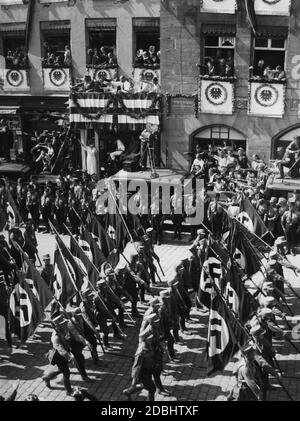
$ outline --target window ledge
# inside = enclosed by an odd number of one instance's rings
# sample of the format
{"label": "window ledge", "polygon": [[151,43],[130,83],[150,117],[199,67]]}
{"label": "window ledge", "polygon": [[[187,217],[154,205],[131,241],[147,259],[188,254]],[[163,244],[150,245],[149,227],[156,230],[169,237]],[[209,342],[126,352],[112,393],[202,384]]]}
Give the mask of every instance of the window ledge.
{"label": "window ledge", "polygon": [[107,69],[118,68],[118,64],[111,65],[107,64],[103,65],[96,65],[88,64],[87,63],[86,68],[93,69],[97,69],[95,70],[102,69]]}
{"label": "window ledge", "polygon": [[200,79],[203,80],[221,81],[226,82],[233,82],[237,79],[236,78],[235,76],[229,77],[216,76],[200,75]]}
{"label": "window ledge", "polygon": [[160,70],[160,65],[154,66],[156,65],[152,66],[148,65],[149,66],[144,66],[133,64],[133,68],[144,69],[156,70]]}
{"label": "window ledge", "polygon": [[287,80],[285,79],[280,80],[274,79],[269,79],[258,77],[257,78],[253,77],[251,78],[249,78],[249,82],[260,83],[280,84],[287,84]]}

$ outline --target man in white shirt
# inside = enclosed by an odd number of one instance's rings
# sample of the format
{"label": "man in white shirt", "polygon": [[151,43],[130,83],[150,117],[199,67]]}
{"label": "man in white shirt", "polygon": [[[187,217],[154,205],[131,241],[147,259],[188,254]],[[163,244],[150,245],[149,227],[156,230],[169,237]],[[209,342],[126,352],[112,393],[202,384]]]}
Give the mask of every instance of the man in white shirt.
{"label": "man in white shirt", "polygon": [[139,82],[135,84],[135,92],[149,92],[151,88],[151,87],[150,83],[146,82],[143,78],[143,75],[141,74],[140,73]]}

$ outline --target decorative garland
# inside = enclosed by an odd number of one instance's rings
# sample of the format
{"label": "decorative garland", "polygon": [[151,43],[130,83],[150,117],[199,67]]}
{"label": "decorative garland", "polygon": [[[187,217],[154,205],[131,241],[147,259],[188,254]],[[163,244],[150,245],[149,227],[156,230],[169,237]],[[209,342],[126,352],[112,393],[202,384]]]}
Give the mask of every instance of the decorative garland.
{"label": "decorative garland", "polygon": [[196,94],[187,95],[183,94],[173,94],[167,93],[163,96],[165,96],[166,102],[166,114],[167,118],[169,115],[170,117],[171,111],[172,98],[182,98],[193,99],[194,101],[194,112],[195,118],[198,118],[198,108],[200,100],[199,99],[198,93]]}
{"label": "decorative garland", "polygon": [[105,107],[95,115],[89,114],[91,113],[86,113],[83,107],[82,108],[78,101],[78,96],[74,93],[70,94],[70,99],[73,101],[76,108],[78,112],[86,118],[90,120],[98,120],[104,115],[105,115],[109,113],[107,112],[111,110],[110,106],[114,103],[114,96],[109,94],[109,98],[107,103]]}
{"label": "decorative garland", "polygon": [[156,114],[157,110],[157,105],[159,110],[161,110],[161,96],[159,95],[154,96],[151,103],[150,107],[144,111],[140,113],[136,113],[129,111],[129,110],[124,103],[122,93],[117,93],[118,101],[120,105],[122,110],[125,114],[130,116],[130,117],[139,120],[137,119],[142,119],[148,116],[149,115],[153,115],[154,111]]}
{"label": "decorative garland", "polygon": [[[157,105],[160,112],[161,108],[161,95],[157,95],[153,96],[152,102],[148,109],[140,113],[136,113],[132,112],[128,109],[124,103],[123,98],[124,95],[122,93],[112,94],[106,94],[110,96],[105,107],[95,115],[90,114],[85,112],[84,107],[81,106],[78,101],[78,96],[75,92],[70,95],[70,98],[73,102],[78,112],[86,118],[92,120],[99,120],[103,115],[110,114],[118,114],[118,105],[120,105],[122,112],[130,117],[138,120],[146,117],[149,115],[157,114]],[[115,104],[113,108],[110,108],[111,104]],[[130,95],[128,99],[133,99]]]}

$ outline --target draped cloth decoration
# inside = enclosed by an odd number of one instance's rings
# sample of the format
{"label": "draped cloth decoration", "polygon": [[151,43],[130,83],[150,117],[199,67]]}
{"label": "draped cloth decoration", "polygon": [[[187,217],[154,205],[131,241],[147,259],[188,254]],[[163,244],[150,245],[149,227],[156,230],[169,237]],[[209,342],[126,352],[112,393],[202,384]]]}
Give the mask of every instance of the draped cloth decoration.
{"label": "draped cloth decoration", "polygon": [[128,130],[143,129],[147,123],[160,125],[161,103],[161,95],[154,93],[135,93],[135,94],[119,92],[113,93],[79,92],[81,93],[71,93],[69,101],[70,119],[70,123],[74,128],[83,129],[91,128],[98,129],[106,129],[110,130],[117,127],[120,130]]}
{"label": "draped cloth decoration", "polygon": [[245,6],[248,20],[254,35],[256,36],[257,34],[257,22],[254,4],[254,0],[245,0]]}

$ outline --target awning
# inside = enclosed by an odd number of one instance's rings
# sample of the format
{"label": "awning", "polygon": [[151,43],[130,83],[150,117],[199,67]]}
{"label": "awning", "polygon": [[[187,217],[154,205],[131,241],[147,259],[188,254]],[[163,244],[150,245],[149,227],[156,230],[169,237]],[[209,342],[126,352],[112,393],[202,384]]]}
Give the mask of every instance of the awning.
{"label": "awning", "polygon": [[3,107],[0,106],[0,115],[14,115],[16,114],[20,107],[7,106]]}
{"label": "awning", "polygon": [[8,32],[26,32],[26,23],[24,22],[12,22],[14,23],[10,23],[0,24],[0,31],[1,33]]}
{"label": "awning", "polygon": [[66,20],[62,21],[55,21],[41,22],[41,29],[42,31],[51,32],[65,30],[70,30],[70,22],[69,20]]}
{"label": "awning", "polygon": [[206,35],[228,35],[235,36],[236,34],[236,26],[234,25],[223,25],[209,24],[205,24],[203,25],[202,26],[202,33]]}
{"label": "awning", "polygon": [[114,18],[102,18],[100,19],[87,19],[86,21],[86,25],[87,29],[94,31],[106,31],[115,30],[116,28],[116,19]]}
{"label": "awning", "polygon": [[270,27],[266,26],[258,26],[257,29],[257,37],[274,38],[287,38],[288,34],[288,28],[286,27],[278,27],[274,26]]}
{"label": "awning", "polygon": [[143,28],[159,28],[160,26],[160,18],[133,18],[133,25],[134,27]]}

